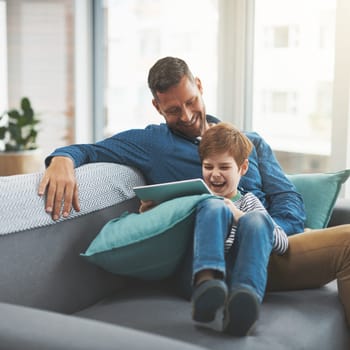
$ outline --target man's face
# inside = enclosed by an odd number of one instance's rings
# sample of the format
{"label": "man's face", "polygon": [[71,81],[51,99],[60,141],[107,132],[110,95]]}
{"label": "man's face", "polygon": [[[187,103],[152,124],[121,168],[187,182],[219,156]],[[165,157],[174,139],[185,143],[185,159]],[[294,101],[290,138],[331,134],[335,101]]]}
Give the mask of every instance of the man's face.
{"label": "man's face", "polygon": [[153,99],[153,104],[160,114],[164,117],[169,128],[188,137],[194,138],[202,135],[208,126],[206,118],[205,106],[202,97],[203,90],[199,79],[195,78],[194,82],[184,76],[177,85],[170,87],[165,93],[157,93],[157,99]]}

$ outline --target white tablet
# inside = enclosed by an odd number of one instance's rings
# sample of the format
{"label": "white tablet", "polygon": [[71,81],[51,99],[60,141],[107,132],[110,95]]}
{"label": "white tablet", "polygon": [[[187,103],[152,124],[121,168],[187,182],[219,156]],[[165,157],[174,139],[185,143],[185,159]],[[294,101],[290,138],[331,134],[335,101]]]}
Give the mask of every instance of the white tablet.
{"label": "white tablet", "polygon": [[157,203],[159,203],[175,198],[183,196],[203,194],[211,194],[210,190],[203,180],[199,178],[194,179],[179,181],[158,184],[142,186],[134,187],[133,189],[138,198],[144,201],[151,200]]}

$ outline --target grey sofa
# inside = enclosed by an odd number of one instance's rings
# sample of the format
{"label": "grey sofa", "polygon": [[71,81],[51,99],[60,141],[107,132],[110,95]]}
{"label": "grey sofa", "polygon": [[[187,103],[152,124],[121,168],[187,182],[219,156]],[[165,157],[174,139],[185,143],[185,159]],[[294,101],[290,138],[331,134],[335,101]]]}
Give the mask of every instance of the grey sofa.
{"label": "grey sofa", "polygon": [[[37,196],[37,188],[42,174],[20,175],[0,178],[0,315],[0,349],[95,349],[250,349],[309,349],[350,349],[350,335],[345,323],[343,311],[337,296],[337,288],[334,282],[320,289],[267,294],[262,306],[261,316],[253,334],[244,338],[236,338],[220,333],[220,320],[215,320],[210,327],[194,324],[191,319],[190,303],[176,294],[173,278],[160,281],[147,282],[111,274],[84,260],[79,254],[83,252],[106,222],[126,211],[136,211],[139,206],[131,187],[145,183],[142,176],[134,169],[114,164],[91,164],[76,169],[82,212],[72,214],[70,218],[53,222],[48,214],[43,211],[44,199]],[[350,223],[350,200],[344,200],[337,203],[330,224]]]}

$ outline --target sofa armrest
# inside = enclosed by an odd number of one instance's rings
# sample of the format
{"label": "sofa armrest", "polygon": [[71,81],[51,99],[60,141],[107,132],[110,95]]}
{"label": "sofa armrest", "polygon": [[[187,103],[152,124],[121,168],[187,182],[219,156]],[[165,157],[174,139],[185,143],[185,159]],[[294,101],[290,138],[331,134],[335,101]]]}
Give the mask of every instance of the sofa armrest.
{"label": "sofa armrest", "polygon": [[144,184],[144,180],[140,173],[129,167],[116,164],[97,163],[83,166],[76,169],[81,209],[79,213],[73,211],[69,218],[54,222],[44,210],[44,199],[37,195],[38,185],[42,174],[38,173],[0,177],[0,211],[1,215],[0,236],[0,301],[12,304],[17,304],[67,313],[72,313],[91,305],[102,298],[113,293],[123,287],[124,279],[109,273],[86,261],[80,256],[99,232],[105,223],[127,211],[137,211],[139,204],[132,188]]}
{"label": "sofa armrest", "polygon": [[346,224],[350,224],[350,200],[349,198],[345,199],[344,198],[342,199],[338,199],[335,206],[328,225],[329,227],[339,225]]}

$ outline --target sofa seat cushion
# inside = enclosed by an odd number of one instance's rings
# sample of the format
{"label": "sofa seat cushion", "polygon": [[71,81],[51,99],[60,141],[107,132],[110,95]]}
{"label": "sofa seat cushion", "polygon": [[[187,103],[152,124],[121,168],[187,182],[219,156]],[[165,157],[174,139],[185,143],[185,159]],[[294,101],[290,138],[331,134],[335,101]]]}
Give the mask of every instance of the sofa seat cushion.
{"label": "sofa seat cushion", "polygon": [[235,338],[220,332],[220,314],[210,327],[192,323],[191,317],[191,306],[189,302],[180,298],[170,291],[172,287],[155,288],[152,284],[147,285],[143,284],[137,285],[78,313],[79,316],[90,318],[162,335],[198,345],[206,349],[235,350],[245,349],[250,350],[293,349],[297,350],[304,349],[313,350],[346,349],[350,348],[350,340],[342,308],[339,302],[335,283],[331,283],[323,288],[314,290],[268,293],[262,305],[260,318],[252,335],[244,338]]}

